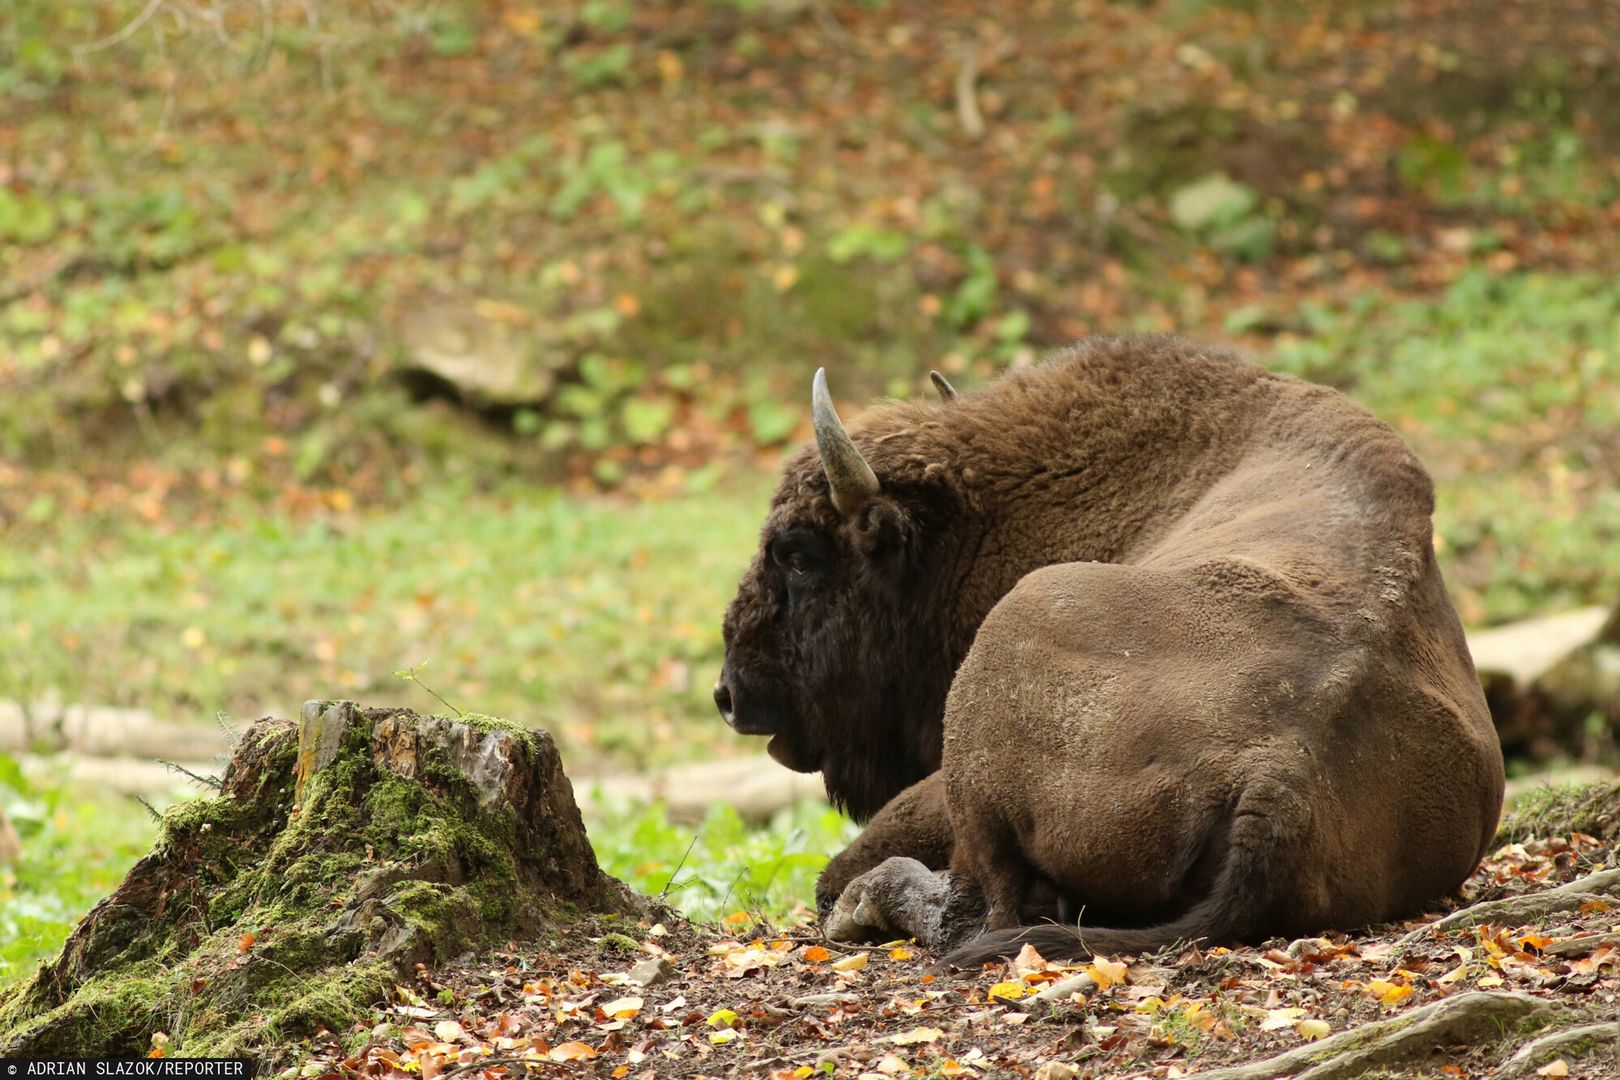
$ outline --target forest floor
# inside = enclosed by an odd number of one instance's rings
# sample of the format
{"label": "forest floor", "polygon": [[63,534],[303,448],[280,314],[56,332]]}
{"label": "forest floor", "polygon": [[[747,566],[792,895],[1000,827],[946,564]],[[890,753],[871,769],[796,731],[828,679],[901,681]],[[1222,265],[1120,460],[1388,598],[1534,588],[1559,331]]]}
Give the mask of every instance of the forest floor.
{"label": "forest floor", "polygon": [[[957,974],[928,972],[934,958],[904,941],[866,948],[827,945],[812,928],[777,932],[763,925],[734,932],[690,925],[668,910],[632,922],[604,922],[566,947],[516,946],[422,973],[369,1021],[320,1038],[286,1075],[437,1078],[766,1076],[773,1077],[1174,1077],[1268,1059],[1311,1043],[1332,1051],[1331,1037],[1386,1020],[1427,1018],[1447,998],[1507,1010],[1438,1035],[1357,1040],[1375,1048],[1368,1074],[1447,1078],[1501,1076],[1620,1077],[1620,901],[1611,888],[1498,922],[1482,907],[1478,924],[1426,934],[1423,920],[1245,948],[1188,948],[1145,957],[1100,957],[1078,964],[1052,964],[1028,951],[1013,962]],[[1460,905],[1538,896],[1616,862],[1615,849],[1577,832],[1505,845],[1492,853],[1454,899]],[[1507,1066],[1506,1061],[1535,1037],[1607,1019],[1608,1027]],[[1033,996],[1081,971],[1094,985],[1044,1001]]]}

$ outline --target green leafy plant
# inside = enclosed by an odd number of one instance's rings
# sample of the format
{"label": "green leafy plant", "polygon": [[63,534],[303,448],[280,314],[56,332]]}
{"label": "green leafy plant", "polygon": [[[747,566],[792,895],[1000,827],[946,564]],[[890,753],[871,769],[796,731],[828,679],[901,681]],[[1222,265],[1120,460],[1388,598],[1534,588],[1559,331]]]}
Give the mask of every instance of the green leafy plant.
{"label": "green leafy plant", "polygon": [[749,828],[729,805],[716,804],[701,824],[693,826],[671,823],[661,804],[598,810],[587,801],[588,830],[603,868],[647,894],[661,896],[692,918],[709,921],[728,918],[736,922],[758,914],[777,920],[808,917],[805,905],[813,897],[815,879],[829,857],[852,840],[859,829],[836,811],[823,805],[806,804],[778,813],[764,828]]}
{"label": "green leafy plant", "polygon": [[1187,232],[1201,238],[1217,251],[1245,261],[1257,261],[1269,254],[1276,223],[1259,211],[1259,196],[1253,189],[1217,172],[1174,191],[1170,201],[1170,213],[1175,224]]}

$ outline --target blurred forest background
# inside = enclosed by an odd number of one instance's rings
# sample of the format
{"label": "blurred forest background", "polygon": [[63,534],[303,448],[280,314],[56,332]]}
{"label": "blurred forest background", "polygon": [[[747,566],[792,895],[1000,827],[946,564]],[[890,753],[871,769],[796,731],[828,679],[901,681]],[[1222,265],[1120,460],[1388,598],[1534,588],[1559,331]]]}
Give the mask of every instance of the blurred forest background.
{"label": "blurred forest background", "polygon": [[[24,742],[0,758],[0,800],[23,836],[22,860],[0,868],[0,979],[26,969],[146,849],[153,827],[133,801],[76,787],[49,746],[51,702],[129,707],[215,735],[216,713],[245,722],[324,695],[434,708],[417,679],[456,706],[549,727],[575,775],[755,751],[724,729],[708,696],[720,659],[719,617],[748,558],[781,455],[807,438],[810,373],[825,364],[848,415],[876,396],[925,394],[930,366],[968,387],[1086,333],[1162,329],[1239,346],[1273,367],[1344,388],[1407,436],[1439,483],[1436,543],[1464,622],[1483,626],[1620,597],[1620,8],[1607,0],[1082,0],[999,5],[891,0],[373,0],[12,0],[0,16],[0,697],[19,706]],[[812,805],[753,832],[724,807],[712,814],[674,889],[699,914],[788,910],[849,825]],[[591,830],[610,870],[654,892],[671,880],[693,833],[650,807],[611,812]]]}

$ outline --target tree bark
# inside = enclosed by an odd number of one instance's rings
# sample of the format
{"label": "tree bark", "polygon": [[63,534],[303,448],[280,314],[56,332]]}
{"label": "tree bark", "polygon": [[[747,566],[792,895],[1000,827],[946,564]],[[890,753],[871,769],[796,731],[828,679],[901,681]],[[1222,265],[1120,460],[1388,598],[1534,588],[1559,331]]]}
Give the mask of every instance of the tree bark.
{"label": "tree bark", "polygon": [[598,867],[550,735],[485,718],[442,719],[399,710],[367,710],[347,702],[310,702],[298,725],[267,719],[245,732],[223,777],[219,797],[178,804],[166,814],[157,846],[76,927],[58,958],[0,996],[0,1057],[143,1054],[154,1032],[165,1031],[173,1054],[268,1057],[292,1038],[321,1026],[342,1031],[420,963],[430,965],[495,942],[563,927],[582,912],[625,912],[636,907],[632,894]]}

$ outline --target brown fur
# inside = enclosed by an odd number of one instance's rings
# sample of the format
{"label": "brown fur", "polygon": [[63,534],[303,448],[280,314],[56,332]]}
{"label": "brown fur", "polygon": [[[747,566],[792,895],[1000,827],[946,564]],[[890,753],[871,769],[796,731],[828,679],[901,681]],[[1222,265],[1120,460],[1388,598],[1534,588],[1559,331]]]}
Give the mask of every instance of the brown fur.
{"label": "brown fur", "polygon": [[[864,819],[938,768],[942,773],[878,814],[860,840],[831,864],[817,895],[824,908],[853,876],[895,853],[940,866],[983,891],[990,933],[952,958],[966,963],[1013,951],[1027,939],[1051,954],[1148,949],[1184,939],[1236,940],[1362,924],[1407,913],[1458,886],[1484,852],[1496,825],[1503,785],[1501,752],[1431,549],[1431,481],[1397,435],[1345,397],[1176,338],[1093,339],[948,404],[893,404],[865,412],[850,433],[881,482],[881,493],[845,516],[834,511],[814,452],[791,461],[764,528],[762,548],[727,616],[723,684],[739,730],[773,734],[772,755],[795,768],[823,771],[830,795]],[[1020,928],[1031,897],[1045,890],[1105,929]]]}

